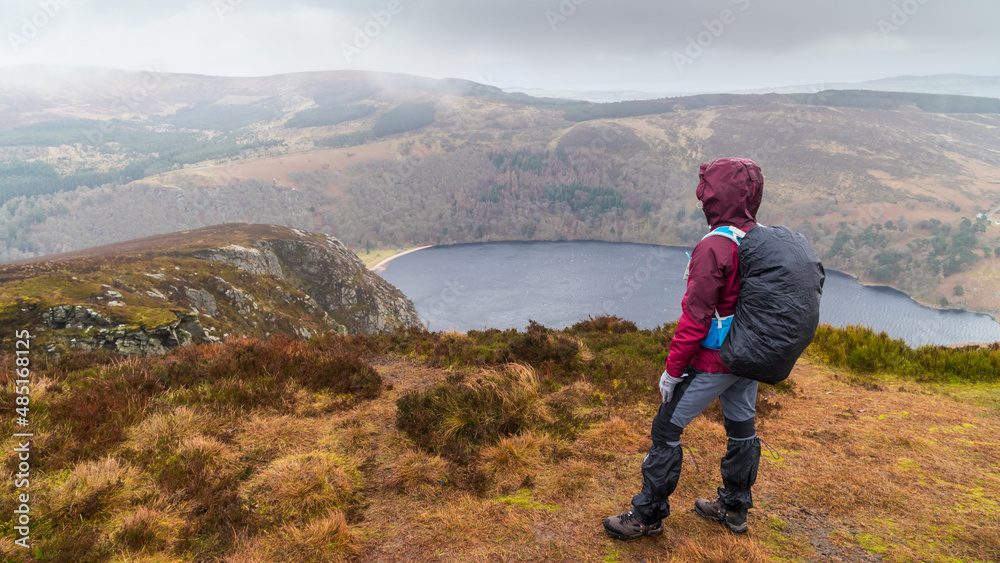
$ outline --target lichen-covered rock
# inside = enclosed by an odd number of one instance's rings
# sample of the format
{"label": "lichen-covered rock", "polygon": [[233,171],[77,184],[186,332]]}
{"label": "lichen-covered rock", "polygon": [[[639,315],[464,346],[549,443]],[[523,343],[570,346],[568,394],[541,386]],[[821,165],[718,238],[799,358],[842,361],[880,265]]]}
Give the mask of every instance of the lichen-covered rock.
{"label": "lichen-covered rock", "polygon": [[[383,333],[422,325],[412,304],[398,289],[368,270],[360,259],[336,238],[288,229],[279,236],[272,236],[253,241],[251,247],[234,244],[193,252],[195,257],[215,262],[226,263],[252,274],[271,275],[287,280],[308,296],[308,302],[326,312],[341,332],[354,334]],[[225,289],[225,297],[234,302],[241,314],[248,314],[253,300],[237,288]],[[191,293],[192,301],[205,300],[200,294]],[[307,330],[295,329],[298,334],[312,333]]]}
{"label": "lichen-covered rock", "polygon": [[211,261],[227,263],[252,274],[268,274],[282,277],[281,266],[274,254],[260,248],[249,248],[234,244],[230,244],[225,247],[210,249],[203,251],[195,252],[193,256]]}
{"label": "lichen-covered rock", "polygon": [[213,295],[205,289],[201,288],[196,289],[188,288],[184,291],[191,302],[197,308],[198,312],[214,318],[218,312],[218,305]]}
{"label": "lichen-covered rock", "polygon": [[[104,350],[127,354],[161,355],[176,347],[194,342],[212,340],[205,332],[196,315],[182,315],[176,321],[152,328],[140,327],[117,324],[84,306],[57,306],[44,311],[41,316],[43,326],[39,329],[62,331],[52,335],[48,345],[53,349]],[[83,329],[78,332],[67,332],[66,329]]]}
{"label": "lichen-covered rock", "polygon": [[293,280],[296,286],[310,296],[339,323],[345,326],[350,333],[383,333],[422,325],[412,304],[402,292],[366,268],[363,262],[339,241],[330,236],[317,240],[312,238],[296,240],[274,239],[258,241],[261,247],[273,253],[281,263],[287,279]]}

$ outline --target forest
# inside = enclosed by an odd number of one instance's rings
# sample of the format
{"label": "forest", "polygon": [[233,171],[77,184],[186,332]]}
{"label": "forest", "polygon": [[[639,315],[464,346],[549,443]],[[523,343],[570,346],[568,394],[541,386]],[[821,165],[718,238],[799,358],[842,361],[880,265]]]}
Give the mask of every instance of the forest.
{"label": "forest", "polygon": [[[282,141],[250,139],[238,133],[209,136],[199,132],[154,130],[143,124],[117,120],[102,122],[91,120],[62,120],[35,124],[0,132],[0,147],[19,147],[23,145],[38,147],[76,146],[94,163],[75,167],[71,173],[60,174],[54,165],[40,160],[27,161],[16,158],[0,159],[0,204],[14,198],[53,194],[83,186],[91,188],[106,185],[122,185],[189,164],[196,164],[212,159],[232,158],[245,153],[280,145]],[[213,116],[214,124],[224,128],[233,126],[238,113]],[[197,106],[185,119],[201,122],[205,115]],[[104,159],[118,164],[98,165]]]}
{"label": "forest", "polygon": [[599,119],[630,117],[670,112],[674,110],[672,105],[661,100],[631,101],[574,105],[568,107],[564,112],[564,117],[568,120],[576,122]]}
{"label": "forest", "polygon": [[192,130],[209,130],[229,133],[263,121],[273,120],[282,117],[276,102],[276,97],[272,97],[257,103],[241,105],[223,105],[205,102],[182,108],[175,113],[162,119],[163,123],[167,123],[177,127]]}
{"label": "forest", "polygon": [[372,114],[377,110],[370,104],[355,104],[353,105],[330,105],[307,109],[297,113],[285,123],[286,127],[300,128],[337,125],[345,122],[357,120]]}
{"label": "forest", "polygon": [[402,133],[422,128],[434,123],[436,111],[434,106],[409,102],[405,102],[378,116],[372,128],[366,130],[340,134],[316,140],[316,145],[325,147],[336,148],[353,146],[365,143],[381,137]]}

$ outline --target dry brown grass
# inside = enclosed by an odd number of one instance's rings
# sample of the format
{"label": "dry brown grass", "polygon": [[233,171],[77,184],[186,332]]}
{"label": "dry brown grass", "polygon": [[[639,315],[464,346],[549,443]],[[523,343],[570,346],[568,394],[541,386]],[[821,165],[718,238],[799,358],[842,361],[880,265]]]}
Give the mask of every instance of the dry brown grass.
{"label": "dry brown grass", "polygon": [[153,554],[163,551],[167,551],[175,545],[178,539],[179,531],[183,526],[183,520],[177,515],[163,509],[144,506],[139,506],[132,512],[127,514],[114,526],[110,536],[111,543],[119,550],[126,550],[132,554]]}
{"label": "dry brown grass", "polygon": [[[522,436],[509,437],[480,451],[482,467],[509,486],[493,488],[483,499],[445,486],[428,506],[418,494],[372,493],[365,521],[357,525],[363,538],[360,561],[502,561],[663,561],[706,562],[735,561],[996,561],[1000,526],[988,516],[997,504],[988,492],[1000,490],[996,471],[999,421],[996,411],[954,401],[913,383],[886,383],[881,391],[849,386],[828,369],[802,360],[794,375],[797,393],[770,398],[781,405],[758,423],[765,444],[748,536],[735,537],[716,524],[699,519],[689,508],[697,497],[712,495],[720,482],[718,463],[726,448],[723,425],[707,416],[699,417],[684,431],[685,461],[680,485],[672,498],[672,513],[662,537],[623,542],[608,538],[599,524],[604,517],[625,509],[641,483],[639,469],[655,404],[632,406],[593,424],[570,443],[570,457],[558,460],[534,455]],[[590,390],[582,383],[559,393],[586,401]],[[517,492],[509,492],[510,485],[530,473],[531,480]]]}
{"label": "dry brown grass", "polygon": [[143,486],[138,471],[129,465],[121,462],[117,459],[109,457],[98,461],[81,463],[70,471],[65,481],[53,488],[48,496],[46,509],[56,518],[72,520],[91,517],[101,512],[120,508],[122,504],[126,505],[139,494]]}
{"label": "dry brown grass", "polygon": [[180,406],[170,412],[155,414],[147,418],[129,431],[126,446],[126,451],[135,452],[141,455],[148,455],[172,449],[185,439],[206,433],[218,428],[222,425],[222,421],[212,414],[199,409],[184,406]]}
{"label": "dry brown grass", "polygon": [[356,540],[346,521],[343,513],[339,511],[332,511],[303,525],[285,525],[273,533],[251,540],[244,538],[233,554],[224,559],[224,563],[268,563],[276,561],[282,561],[290,563],[335,563],[353,560],[357,553]]}
{"label": "dry brown grass", "polygon": [[236,447],[246,456],[263,463],[272,460],[277,457],[310,451],[315,448],[327,424],[323,419],[297,417],[288,415],[271,416],[255,413],[241,428],[234,440]]}
{"label": "dry brown grass", "polygon": [[670,552],[668,561],[674,563],[681,563],[695,561],[703,563],[764,563],[771,560],[766,553],[754,539],[747,537],[737,537],[730,535],[721,535],[711,541],[692,539],[680,540]]}
{"label": "dry brown grass", "polygon": [[599,456],[604,456],[611,453],[630,454],[647,451],[651,444],[648,427],[651,423],[651,419],[637,417],[630,423],[620,416],[612,416],[605,421],[594,424],[580,435],[580,446],[583,451]]}
{"label": "dry brown grass", "polygon": [[479,460],[501,491],[510,491],[515,489],[539,471],[543,462],[543,448],[547,446],[550,441],[547,435],[526,431],[514,436],[503,437],[495,444],[484,447],[481,451]]}
{"label": "dry brown grass", "polygon": [[334,509],[354,509],[359,501],[360,476],[352,461],[327,453],[316,452],[288,456],[275,461],[262,470],[246,484],[243,493],[248,503],[255,507],[265,527],[289,522],[300,522],[312,516]]}
{"label": "dry brown grass", "polygon": [[440,456],[430,454],[419,449],[415,449],[402,454],[395,469],[396,474],[394,482],[400,493],[423,495],[432,494],[440,490],[449,483],[454,468],[452,464]]}
{"label": "dry brown grass", "polygon": [[[649,443],[649,425],[658,405],[658,391],[638,402],[616,401],[584,376],[545,394],[533,369],[520,366],[471,372],[461,384],[452,372],[427,367],[408,359],[382,358],[372,364],[391,385],[381,396],[326,415],[304,416],[279,409],[254,411],[242,418],[216,414],[203,406],[158,409],[128,430],[117,454],[78,464],[39,480],[39,511],[54,520],[86,523],[67,531],[59,553],[72,554],[72,543],[97,546],[90,551],[115,561],[223,560],[232,563],[283,561],[657,561],[686,562],[757,561],[963,561],[1000,561],[1000,529],[996,491],[1000,490],[1000,410],[987,396],[995,388],[969,385],[935,386],[883,379],[877,387],[858,385],[841,373],[802,359],[792,375],[796,393],[768,396],[775,405],[757,423],[764,447],[748,535],[737,537],[692,512],[694,499],[712,495],[720,484],[719,461],[726,448],[725,430],[715,413],[698,417],[685,429],[683,471],[662,536],[625,542],[610,538],[600,525],[604,517],[624,511],[641,485],[640,465]],[[395,424],[397,399],[415,390],[434,390],[439,385],[472,385],[521,413],[531,424],[478,446],[471,457],[458,461],[422,448]],[[557,413],[569,411],[582,424],[556,432]],[[0,540],[0,552],[12,560],[23,554]],[[228,528],[230,537],[205,533]],[[455,404],[445,416],[470,406]]]}

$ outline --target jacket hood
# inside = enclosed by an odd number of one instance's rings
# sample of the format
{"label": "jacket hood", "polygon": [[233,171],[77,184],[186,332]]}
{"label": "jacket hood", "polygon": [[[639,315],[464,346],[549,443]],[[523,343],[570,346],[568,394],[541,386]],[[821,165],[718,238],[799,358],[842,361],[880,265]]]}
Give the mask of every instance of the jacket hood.
{"label": "jacket hood", "polygon": [[733,226],[745,231],[756,225],[755,217],[761,202],[763,187],[763,176],[758,164],[752,160],[744,158],[721,158],[709,163],[703,163],[700,167],[697,199],[703,203],[703,211],[710,227]]}

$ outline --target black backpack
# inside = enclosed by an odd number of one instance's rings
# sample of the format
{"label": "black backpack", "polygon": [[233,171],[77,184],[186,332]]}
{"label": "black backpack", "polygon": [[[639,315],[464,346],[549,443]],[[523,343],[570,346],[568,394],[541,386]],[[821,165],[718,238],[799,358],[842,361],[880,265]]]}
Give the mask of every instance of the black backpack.
{"label": "black backpack", "polygon": [[733,374],[772,385],[787,378],[798,358],[813,339],[819,321],[820,303],[826,270],[804,236],[783,226],[770,227],[758,225],[747,232],[739,245],[738,253],[741,283],[732,325],[719,350],[721,358]]}

